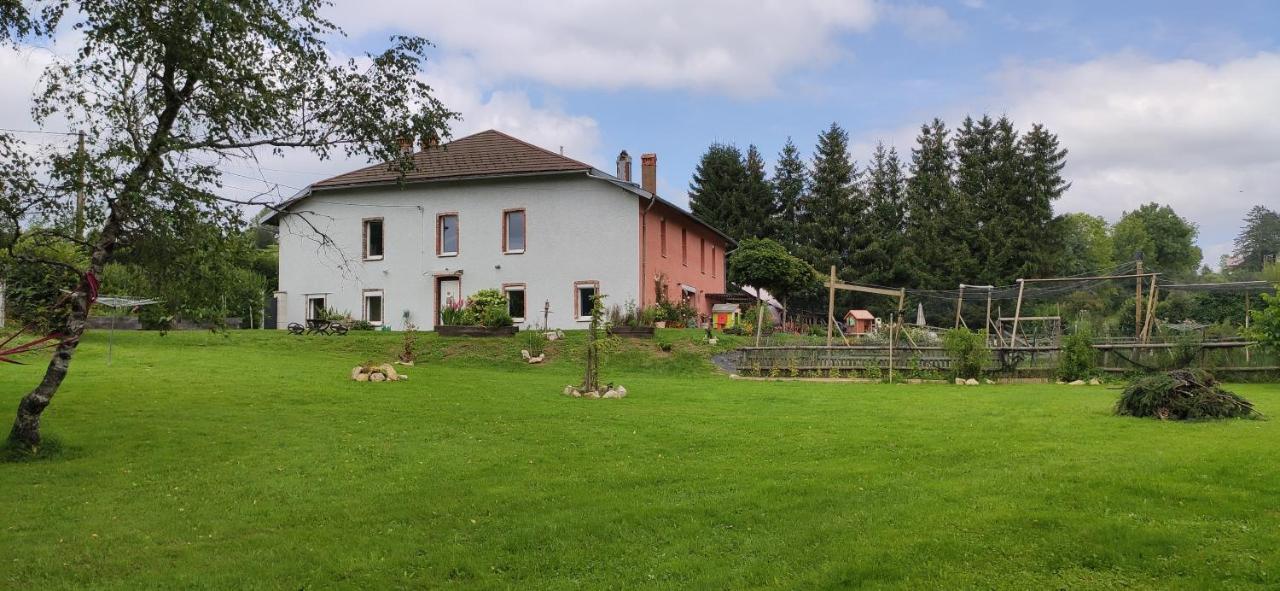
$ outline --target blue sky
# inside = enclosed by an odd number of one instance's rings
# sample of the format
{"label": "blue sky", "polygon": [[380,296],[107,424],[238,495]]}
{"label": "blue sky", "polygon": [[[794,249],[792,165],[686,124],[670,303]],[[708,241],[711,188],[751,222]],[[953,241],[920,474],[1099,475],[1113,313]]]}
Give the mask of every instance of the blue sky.
{"label": "blue sky", "polygon": [[[334,48],[353,55],[383,47],[391,33],[421,34],[438,44],[424,77],[450,108],[463,112],[455,136],[494,127],[609,170],[618,151],[659,153],[660,193],[682,204],[696,159],[712,141],[757,145],[770,161],[789,135],[807,154],[818,132],[835,120],[851,132],[854,159],[864,160],[877,140],[908,153],[918,124],[938,115],[954,126],[965,114],[1009,114],[1022,129],[1040,121],[1059,134],[1070,154],[1066,173],[1074,185],[1058,205],[1059,211],[1086,211],[1114,219],[1148,200],[1167,203],[1200,225],[1207,263],[1228,251],[1244,212],[1253,204],[1280,205],[1280,34],[1280,2],[1022,2],[987,0],[898,2],[867,0],[771,0],[763,2],[651,0],[641,3],[570,0],[537,3],[514,0],[426,1],[409,4],[392,0],[336,1],[328,15],[349,33]],[[15,82],[0,90],[0,124],[21,125],[30,88],[43,63],[39,56],[0,54],[0,74]],[[276,166],[279,182],[297,187],[360,163],[310,161],[300,155]]]}

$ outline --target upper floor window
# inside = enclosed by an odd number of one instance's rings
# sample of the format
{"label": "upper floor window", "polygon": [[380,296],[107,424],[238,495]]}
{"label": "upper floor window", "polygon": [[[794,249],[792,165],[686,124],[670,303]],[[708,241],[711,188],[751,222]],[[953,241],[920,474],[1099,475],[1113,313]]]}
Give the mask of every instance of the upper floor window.
{"label": "upper floor window", "polygon": [[459,254],[459,232],[458,215],[455,213],[441,214],[437,217],[437,239],[436,243],[438,256],[453,256]]}
{"label": "upper floor window", "polygon": [[681,230],[681,243],[682,265],[686,266],[688,265],[687,246],[687,229],[683,228]]}
{"label": "upper floor window", "polygon": [[502,249],[505,254],[519,254],[525,252],[526,242],[526,213],[524,209],[504,210],[503,217],[503,234]]}
{"label": "upper floor window", "polygon": [[716,277],[717,250],[714,244],[711,248],[711,275],[713,278]]}
{"label": "upper floor window", "polygon": [[362,255],[364,260],[378,260],[383,258],[384,252],[384,243],[383,218],[371,218],[363,220],[363,242]]}
{"label": "upper floor window", "polygon": [[666,222],[663,218],[660,222],[660,252],[661,256],[666,257],[667,255]]}
{"label": "upper floor window", "polygon": [[700,273],[705,274],[706,272],[706,242],[705,238],[700,239],[699,259],[700,269]]}

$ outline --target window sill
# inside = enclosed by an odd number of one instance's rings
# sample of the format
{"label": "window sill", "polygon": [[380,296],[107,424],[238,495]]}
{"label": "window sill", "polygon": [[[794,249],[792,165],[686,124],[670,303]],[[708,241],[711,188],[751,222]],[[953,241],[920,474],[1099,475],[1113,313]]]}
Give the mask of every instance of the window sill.
{"label": "window sill", "polygon": [[384,256],[378,255],[380,256],[367,256],[362,259],[365,261],[380,261],[384,259]]}
{"label": "window sill", "polygon": [[503,251],[503,255],[518,255],[526,253],[524,249],[520,249],[518,250],[509,250]]}
{"label": "window sill", "polygon": [[593,319],[589,316],[585,317],[578,317],[574,320],[577,322],[589,322]]}
{"label": "window sill", "polygon": [[454,257],[458,256],[459,252],[452,252],[448,253],[437,253],[437,256],[442,258],[449,257]]}
{"label": "window sill", "polygon": [[512,322],[515,324],[523,323],[527,320],[523,317],[512,317]]}

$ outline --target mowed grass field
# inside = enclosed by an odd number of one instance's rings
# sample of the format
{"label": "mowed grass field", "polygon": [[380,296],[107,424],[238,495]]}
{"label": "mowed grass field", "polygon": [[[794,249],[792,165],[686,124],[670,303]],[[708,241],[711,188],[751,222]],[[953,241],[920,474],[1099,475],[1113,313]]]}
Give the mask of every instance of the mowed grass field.
{"label": "mowed grass field", "polygon": [[[1116,389],[1035,385],[955,386],[739,381],[714,372],[696,332],[666,331],[658,337],[676,344],[669,355],[650,341],[628,343],[612,357],[603,377],[629,387],[625,400],[581,400],[561,396],[563,385],[579,380],[580,334],[557,346],[548,366],[521,365],[515,340],[422,340],[427,352],[406,383],[371,384],[348,381],[351,366],[370,359],[389,360],[400,341],[396,333],[302,338],[274,333],[116,333],[113,364],[106,365],[106,333],[89,335],[45,421],[45,434],[60,441],[60,456],[0,466],[0,589],[167,589],[584,588],[739,589],[759,588],[984,589],[1272,589],[1280,587],[1280,424],[1274,419],[1178,424],[1111,416]],[[43,370],[43,357],[24,367],[0,367],[4,412],[9,413]],[[1280,415],[1280,385],[1234,385],[1270,416]]]}

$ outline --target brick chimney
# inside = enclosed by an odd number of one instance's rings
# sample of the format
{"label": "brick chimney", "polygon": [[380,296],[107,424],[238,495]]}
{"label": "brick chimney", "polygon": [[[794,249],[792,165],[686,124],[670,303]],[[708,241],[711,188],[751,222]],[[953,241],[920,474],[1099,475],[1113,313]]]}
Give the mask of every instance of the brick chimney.
{"label": "brick chimney", "polygon": [[620,152],[617,158],[617,177],[624,181],[630,182],[632,179],[632,162],[631,158],[627,152],[624,150]]}
{"label": "brick chimney", "polygon": [[656,194],[656,177],[657,157],[656,153],[646,153],[641,155],[642,165],[642,172],[641,187],[646,191]]}
{"label": "brick chimney", "polygon": [[402,154],[412,154],[414,151],[414,143],[411,137],[403,136],[397,139],[397,144]]}
{"label": "brick chimney", "polygon": [[431,149],[439,147],[440,139],[438,135],[435,131],[431,131],[423,137],[422,144],[424,150]]}

